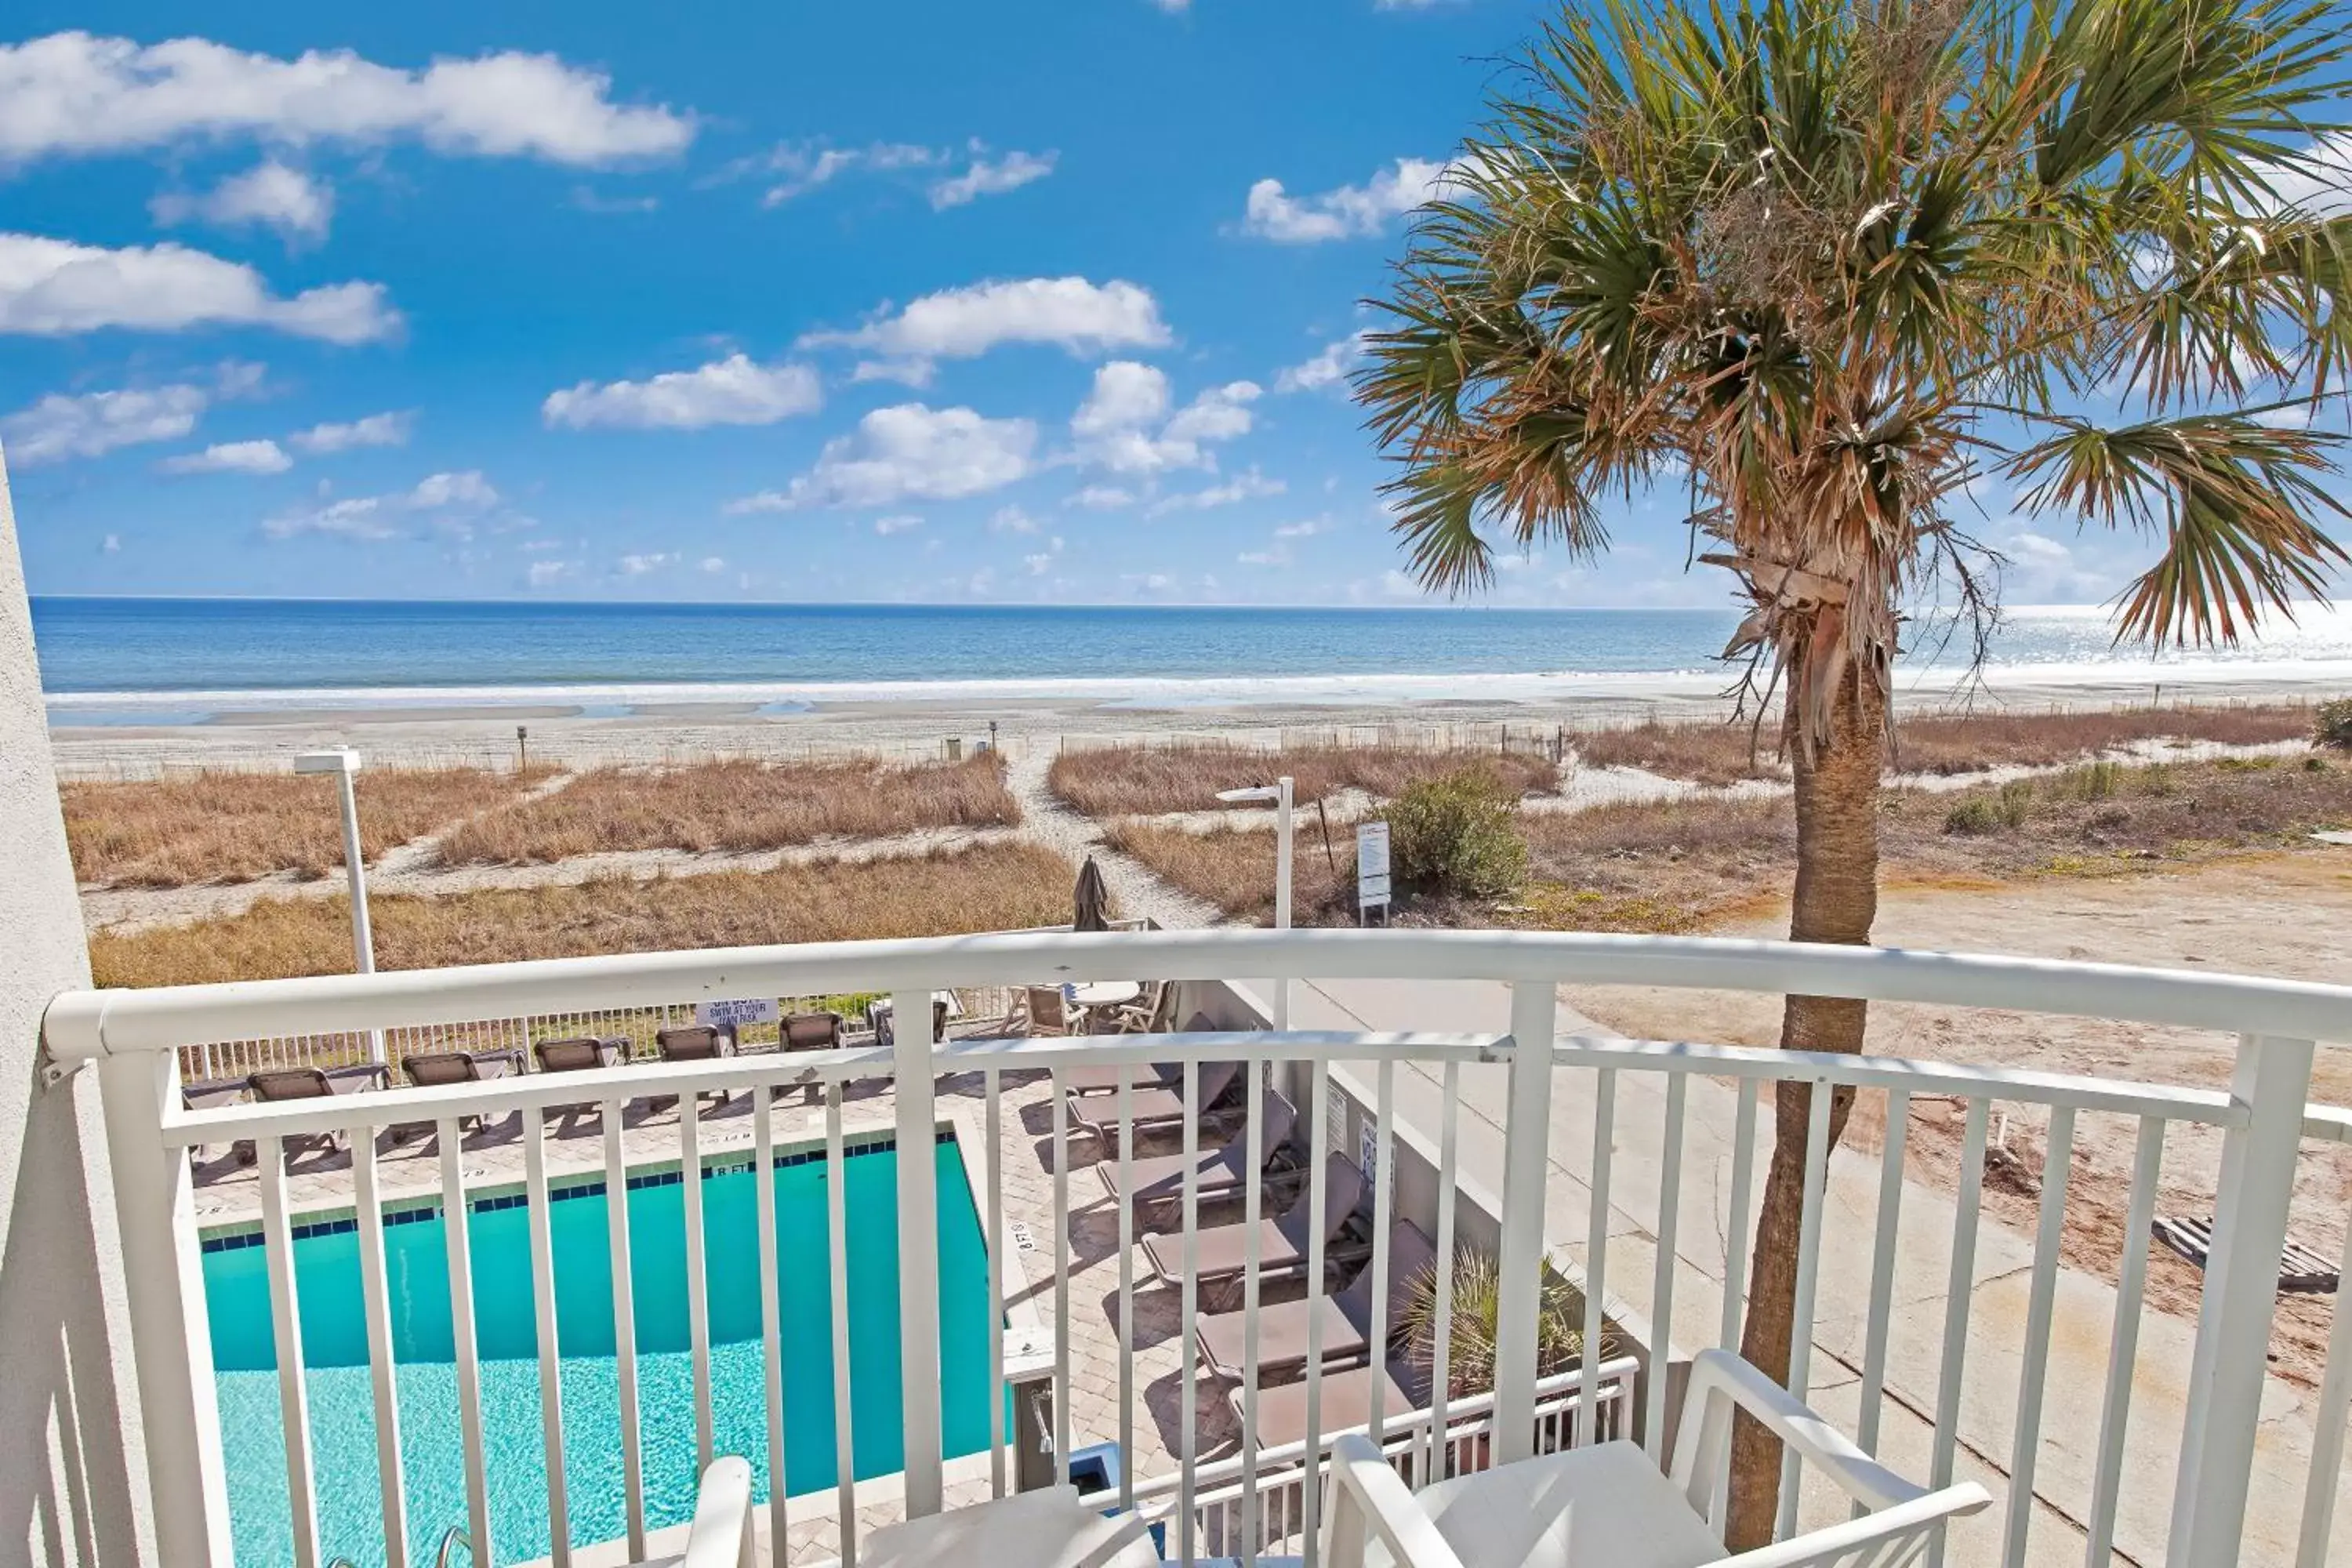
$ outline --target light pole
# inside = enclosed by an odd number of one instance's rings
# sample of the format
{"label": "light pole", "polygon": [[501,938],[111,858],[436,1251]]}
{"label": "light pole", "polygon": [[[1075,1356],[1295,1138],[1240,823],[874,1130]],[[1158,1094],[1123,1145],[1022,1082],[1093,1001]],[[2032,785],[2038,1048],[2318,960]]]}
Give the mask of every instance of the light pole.
{"label": "light pole", "polygon": [[[332,774],[338,780],[356,973],[373,973],[375,967],[353,779],[362,763],[359,753],[349,748],[299,753],[293,763],[298,774]],[[385,1061],[381,1032],[369,1031],[371,1058],[380,1066]]]}
{"label": "light pole", "polygon": [[[1220,801],[1235,804],[1273,802],[1277,808],[1277,856],[1275,922],[1276,931],[1289,930],[1292,922],[1294,778],[1285,774],[1273,784],[1223,791],[1216,795]],[[1290,981],[1284,978],[1276,982],[1275,1000],[1275,1027],[1286,1031],[1289,1026]]]}

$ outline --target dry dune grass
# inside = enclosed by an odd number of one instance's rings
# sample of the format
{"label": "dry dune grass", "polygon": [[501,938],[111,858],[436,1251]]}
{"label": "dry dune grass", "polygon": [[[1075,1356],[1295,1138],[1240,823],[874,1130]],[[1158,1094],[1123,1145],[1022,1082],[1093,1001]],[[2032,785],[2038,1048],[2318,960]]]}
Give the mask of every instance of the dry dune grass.
{"label": "dry dune grass", "polygon": [[[2128,709],[2074,713],[2006,712],[1987,709],[1963,713],[1903,716],[1896,724],[1895,768],[1909,773],[1961,773],[2006,765],[2051,765],[2087,758],[2105,750],[2147,740],[2170,739],[2259,745],[2310,734],[2312,711],[2303,705],[2241,708]],[[1669,777],[1716,786],[1749,777],[1785,778],[1777,752],[1777,733],[1769,723],[1752,746],[1748,724],[1652,722],[1580,734],[1575,742],[1579,758],[1594,766],[1632,766]]]}
{"label": "dry dune grass", "polygon": [[[1227,916],[1268,924],[1272,916],[1276,853],[1275,832],[1269,827],[1221,826],[1201,833],[1169,825],[1128,819],[1112,823],[1105,836],[1109,847],[1135,856],[1166,881],[1213,905]],[[1356,858],[1352,832],[1333,834],[1328,856],[1320,835],[1311,821],[1297,833],[1294,867],[1294,920],[1298,925],[1326,923],[1319,911],[1345,909],[1351,923]]]}
{"label": "dry dune grass", "polygon": [[2242,708],[2129,709],[2082,713],[2005,713],[1987,711],[1905,719],[1896,726],[1897,763],[1904,771],[1945,773],[1972,772],[2006,764],[2045,765],[2079,760],[2105,750],[2147,740],[2172,739],[2238,745],[2260,744],[2309,737],[2313,723],[2312,710],[2300,704]]}
{"label": "dry dune grass", "polygon": [[[65,782],[59,788],[76,875],[83,882],[116,886],[176,887],[211,881],[236,882],[282,870],[314,878],[341,865],[341,816],[332,779],[282,773],[209,770],[147,781]],[[528,777],[472,768],[363,770],[355,780],[364,857],[372,862],[393,847],[501,803],[550,770],[536,770]]]}
{"label": "dry dune grass", "polygon": [[[2053,876],[2103,876],[2302,845],[2308,832],[2352,824],[2352,770],[2323,761],[2258,759],[2188,764],[2091,764],[2052,774],[1953,793],[1895,790],[1883,798],[1880,820],[1883,872],[1887,880],[1968,884]],[[1793,804],[1780,797],[1614,805],[1576,813],[1527,816],[1521,825],[1529,845],[1528,921],[1552,929],[1681,932],[1786,896],[1796,863]]]}
{"label": "dry dune grass", "polygon": [[1053,794],[1088,816],[1144,816],[1215,808],[1218,790],[1269,781],[1286,773],[1294,778],[1297,800],[1314,802],[1352,787],[1386,800],[1415,782],[1472,768],[1488,772],[1517,795],[1557,788],[1558,771],[1547,757],[1523,752],[1433,750],[1395,746],[1313,746],[1274,751],[1210,742],[1171,747],[1115,746],[1066,752],[1054,761],[1047,777]]}
{"label": "dry dune grass", "polygon": [[[371,900],[379,967],[387,970],[643,951],[927,936],[1032,927],[1068,921],[1074,870],[1059,855],[1032,845],[1001,844],[854,864],[829,861],[760,873],[735,872],[475,892],[438,897],[390,896]],[[347,903],[339,898],[264,900],[242,915],[121,936],[99,932],[90,943],[94,973],[101,985],[143,986],[341,973],[351,963]]]}
{"label": "dry dune grass", "polygon": [[826,837],[878,837],[929,828],[1013,825],[1021,816],[997,755],[984,754],[962,762],[895,765],[863,760],[818,761],[772,764],[751,759],[716,760],[659,770],[604,767],[584,771],[562,790],[486,814],[440,840],[442,864],[546,862],[593,852],[660,848],[745,852],[805,844]]}
{"label": "dry dune grass", "polygon": [[[2313,829],[2352,826],[2352,767],[2324,761],[2262,758],[2196,763],[2090,764],[2061,773],[1949,793],[1890,790],[1880,813],[1884,874],[1887,880],[1975,885],[2052,876],[2107,876],[2302,845]],[[1664,933],[1694,931],[1786,898],[1796,865],[1793,804],[1785,796],[1608,804],[1571,813],[1522,813],[1517,826],[1529,848],[1527,882],[1510,902],[1413,898],[1398,910],[1404,923]],[[1275,843],[1264,827],[1195,833],[1170,825],[1126,821],[1110,829],[1110,843],[1231,916],[1263,921],[1270,910]],[[1311,826],[1297,846],[1295,921],[1303,925],[1354,922],[1352,841],[1337,840],[1335,874]]]}

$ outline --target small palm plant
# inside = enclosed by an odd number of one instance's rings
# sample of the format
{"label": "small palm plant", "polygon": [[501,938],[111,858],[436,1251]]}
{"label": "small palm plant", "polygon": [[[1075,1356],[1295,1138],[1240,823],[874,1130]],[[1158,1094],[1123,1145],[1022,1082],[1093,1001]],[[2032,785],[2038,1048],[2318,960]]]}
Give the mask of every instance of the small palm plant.
{"label": "small palm plant", "polygon": [[[1499,1261],[1494,1255],[1461,1247],[1454,1257],[1447,1342],[1447,1396],[1454,1400],[1493,1391],[1499,1296]],[[1580,1365],[1583,1358],[1585,1299],[1582,1292],[1552,1268],[1544,1268],[1537,1334],[1538,1376],[1549,1376]],[[1433,1377],[1436,1364],[1438,1272],[1434,1263],[1408,1280],[1400,1322],[1407,1335],[1408,1355]],[[1602,1342],[1603,1359],[1620,1353],[1621,1342],[1614,1324],[1606,1324]]]}
{"label": "small palm plant", "polygon": [[[2343,100],[2347,34],[2331,0],[1578,0],[1543,30],[1414,229],[1355,386],[1375,435],[1396,459],[1394,523],[1423,583],[1458,593],[1489,582],[1497,548],[1549,548],[1575,561],[1606,548],[1605,500],[1662,483],[1685,489],[1698,558],[1726,570],[1746,618],[1726,657],[1746,657],[1759,718],[1777,704],[1799,829],[1790,936],[1800,941],[1867,944],[1876,913],[1878,784],[1886,754],[1893,668],[1911,613],[1934,606],[1988,635],[2000,562],[1966,531],[1972,495],[2000,484],[2022,522],[2127,529],[2148,541],[2146,568],[2122,595],[2118,636],[2153,642],[2235,642],[2258,618],[2321,594],[2347,554],[2318,522],[2345,511],[2323,484],[2352,342],[2352,195],[2328,134]],[[1740,1352],[1776,1378],[1789,1368],[1810,1089],[1781,1084]],[[1735,1439],[1729,1546],[1741,1551],[1769,1540],[1780,1468],[1776,1443],[1748,1422]],[[1781,1037],[1789,1049],[1854,1052],[1864,1044],[1864,1003],[1790,995]],[[1834,1100],[1829,1138],[1842,1136],[1851,1091]]]}

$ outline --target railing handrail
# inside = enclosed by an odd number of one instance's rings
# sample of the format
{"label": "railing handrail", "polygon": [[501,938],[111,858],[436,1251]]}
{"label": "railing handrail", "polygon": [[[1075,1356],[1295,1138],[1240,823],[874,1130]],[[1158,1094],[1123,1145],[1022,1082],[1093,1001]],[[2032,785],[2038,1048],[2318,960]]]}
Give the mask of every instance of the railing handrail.
{"label": "railing handrail", "polygon": [[51,1058],[66,1062],[218,1041],[423,1026],[716,999],[1117,978],[1465,979],[1788,993],[2056,1014],[2317,1040],[2352,1041],[2352,986],[2054,960],[1745,940],[1540,932],[1216,930],[1098,933],[1039,932],[656,952],[136,990],[73,991],[54,998],[43,1021]]}
{"label": "railing handrail", "polygon": [[[749,1088],[758,1090],[894,1078],[895,1054],[886,1047],[803,1053],[759,1052],[699,1061],[626,1063],[592,1075],[532,1073],[458,1084],[400,1088],[366,1094],[172,1111],[163,1122],[164,1142],[178,1147],[268,1136],[291,1137],[465,1116],[496,1117],[516,1110]],[[2247,1111],[2225,1091],[2012,1068],[1985,1068],[1929,1060],[1562,1035],[1553,1042],[1556,1064],[1762,1079],[1801,1079],[1856,1087],[1895,1088],[1916,1095],[1977,1095],[2223,1128],[2242,1125]],[[991,1037],[945,1041],[933,1057],[940,1073],[1061,1068],[1134,1060],[1141,1083],[1144,1063],[1250,1058],[1334,1061],[1508,1062],[1516,1049],[1510,1036],[1402,1033],[1219,1031],[1139,1036]],[[2314,1104],[2308,1108],[2310,1136],[2352,1142],[2352,1110]]]}

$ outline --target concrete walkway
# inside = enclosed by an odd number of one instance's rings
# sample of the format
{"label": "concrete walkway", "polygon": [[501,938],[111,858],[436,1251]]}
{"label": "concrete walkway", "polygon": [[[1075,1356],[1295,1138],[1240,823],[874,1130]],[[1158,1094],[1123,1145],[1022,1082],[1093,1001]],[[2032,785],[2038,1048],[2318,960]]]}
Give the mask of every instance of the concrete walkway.
{"label": "concrete walkway", "polygon": [[[1951,1532],[1952,1563],[2001,1562],[2032,1254],[2032,1237],[1984,1215],[1975,1258],[1956,1474],[1992,1489],[1996,1505]],[[2083,1562],[2116,1293],[2104,1279],[2061,1268],[2024,1562],[2069,1565]],[[1937,1403],[1957,1204],[1942,1188],[1907,1178],[1903,1184],[1880,1454],[1902,1473],[1926,1479]],[[1718,1342],[1737,1110],[1737,1089],[1722,1079],[1693,1078],[1688,1090],[1667,1339],[1685,1352]],[[1879,1156],[1840,1149],[1830,1162],[1809,1401],[1849,1432],[1857,1419],[1880,1178]],[[2158,1311],[2142,1313],[2114,1561],[2151,1565],[2163,1562],[2195,1324]],[[1621,1071],[1616,1077],[1603,1289],[1608,1300],[1654,1319],[1658,1198],[1665,1168],[1664,1076]],[[1300,983],[1293,991],[1293,1023],[1301,1028],[1508,1030],[1508,987],[1486,982],[1360,982]],[[2314,1397],[2273,1378],[2261,1433],[2244,1563],[2292,1563],[2308,1464]],[[1596,1074],[1562,1068],[1554,1076],[1546,1229],[1548,1246],[1588,1268]],[[1467,1068],[1461,1071],[1459,1146],[1463,1176],[1501,1191],[1507,1068]],[[1440,1068],[1412,1067],[1396,1077],[1397,1113],[1433,1141],[1444,1115]],[[1761,1109],[1752,1192],[1760,1194],[1772,1131],[1769,1097]],[[1843,1513],[1834,1499],[1805,1489],[1806,1522],[1825,1523]],[[1560,1031],[1610,1034],[1562,1004]],[[2352,1513],[2352,1484],[2340,1485],[2339,1518]]]}

